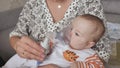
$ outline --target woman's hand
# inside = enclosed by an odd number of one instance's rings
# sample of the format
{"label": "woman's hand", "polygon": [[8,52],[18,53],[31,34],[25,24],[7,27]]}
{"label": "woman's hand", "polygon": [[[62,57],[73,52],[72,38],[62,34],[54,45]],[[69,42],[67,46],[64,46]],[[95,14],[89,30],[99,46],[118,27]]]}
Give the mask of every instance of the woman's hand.
{"label": "woman's hand", "polygon": [[[27,36],[24,36],[22,37],[18,40],[16,41],[13,48],[15,49],[18,55],[24,58],[29,59],[33,59],[41,61],[43,61],[45,57],[44,53],[44,49],[39,45],[41,44],[38,44]],[[16,38],[10,40],[10,41],[15,39]],[[12,44],[12,43],[11,42],[11,44]]]}
{"label": "woman's hand", "polygon": [[60,67],[54,64],[49,64],[47,65],[37,67],[39,68],[60,68]]}

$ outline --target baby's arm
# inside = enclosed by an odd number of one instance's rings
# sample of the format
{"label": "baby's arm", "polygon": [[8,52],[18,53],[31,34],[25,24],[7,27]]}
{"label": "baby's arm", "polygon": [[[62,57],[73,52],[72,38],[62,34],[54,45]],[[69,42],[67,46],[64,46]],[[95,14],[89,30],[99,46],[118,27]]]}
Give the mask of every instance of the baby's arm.
{"label": "baby's arm", "polygon": [[95,54],[94,55],[87,58],[86,59],[83,63],[83,61],[79,61],[72,63],[70,68],[104,68],[104,66],[102,62],[99,57]]}

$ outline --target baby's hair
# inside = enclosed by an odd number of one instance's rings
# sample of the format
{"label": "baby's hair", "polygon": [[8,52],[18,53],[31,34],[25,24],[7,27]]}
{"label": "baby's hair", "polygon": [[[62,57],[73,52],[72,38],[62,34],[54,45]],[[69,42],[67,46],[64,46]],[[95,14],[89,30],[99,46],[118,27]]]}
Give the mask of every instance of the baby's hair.
{"label": "baby's hair", "polygon": [[99,41],[99,39],[103,36],[105,32],[105,28],[103,20],[96,16],[89,14],[83,14],[85,15],[81,15],[80,18],[83,18],[89,21],[91,21],[91,22],[96,24],[100,26],[98,28],[102,29],[101,30],[101,31],[98,35],[99,37],[94,40],[95,42]]}

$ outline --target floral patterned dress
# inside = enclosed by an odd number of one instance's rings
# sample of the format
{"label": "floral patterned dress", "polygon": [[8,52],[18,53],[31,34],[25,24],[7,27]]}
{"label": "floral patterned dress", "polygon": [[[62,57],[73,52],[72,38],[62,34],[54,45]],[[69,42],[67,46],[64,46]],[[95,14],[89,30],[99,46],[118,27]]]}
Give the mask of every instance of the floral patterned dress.
{"label": "floral patterned dress", "polygon": [[[52,31],[50,32],[59,31],[61,30],[72,22],[69,22],[74,18],[79,15],[86,14],[92,14],[99,17],[105,21],[104,15],[103,12],[103,7],[101,5],[101,1],[99,0],[73,0],[71,4],[69,6],[64,15],[63,19],[58,22],[54,23],[52,16],[48,7],[47,6],[46,0],[28,0],[25,5],[21,13],[20,14],[18,22],[15,27],[13,31],[10,33],[10,37],[13,36],[20,36],[27,35],[29,36],[36,41],[40,41],[44,39],[46,34],[46,33]],[[109,58],[110,54],[110,44],[109,39],[107,33],[107,31],[105,35],[97,44],[96,47],[94,47],[95,50],[102,59],[107,62]]]}

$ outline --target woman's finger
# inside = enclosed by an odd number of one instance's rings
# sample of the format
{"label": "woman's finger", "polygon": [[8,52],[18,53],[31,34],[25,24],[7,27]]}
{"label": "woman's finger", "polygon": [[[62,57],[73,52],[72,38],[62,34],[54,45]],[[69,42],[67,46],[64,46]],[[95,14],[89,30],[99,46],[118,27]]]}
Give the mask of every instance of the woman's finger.
{"label": "woman's finger", "polygon": [[44,49],[34,41],[28,37],[27,36],[23,36],[25,37],[22,37],[22,41],[27,44],[31,47],[40,52],[44,52]]}
{"label": "woman's finger", "polygon": [[25,40],[28,40],[23,43],[26,43],[26,45],[29,45],[24,48],[24,49],[30,53],[32,53],[32,54],[37,56],[40,57],[44,58],[45,54],[44,56],[44,49],[34,41],[27,37],[22,38]]}
{"label": "woman's finger", "polygon": [[25,36],[21,38],[16,44],[16,51],[18,54],[20,56],[24,58],[31,59],[43,60],[44,58],[44,52],[41,50],[44,48],[41,47],[35,42],[29,38]]}
{"label": "woman's finger", "polygon": [[25,50],[24,52],[24,49],[18,46],[17,49],[17,51],[16,51],[19,56],[23,58],[27,58],[26,57],[24,54]]}
{"label": "woman's finger", "polygon": [[39,57],[33,54],[26,51],[25,50],[24,55],[25,57],[29,59],[40,60],[38,61],[43,61],[44,58],[40,56]]}
{"label": "woman's finger", "polygon": [[30,46],[26,46],[24,49],[29,53],[35,55],[35,56],[44,58],[45,56],[43,52],[39,52],[31,47]]}
{"label": "woman's finger", "polygon": [[[17,52],[20,57],[29,59],[33,59],[41,61],[44,59],[44,56],[40,55],[39,56],[36,54],[32,54],[35,52],[32,52],[33,50],[37,52],[37,51],[33,49],[26,44],[25,43],[21,43],[21,44],[22,45],[17,47]],[[23,49],[23,46],[27,46],[25,47]],[[27,47],[29,50],[27,52]]]}

